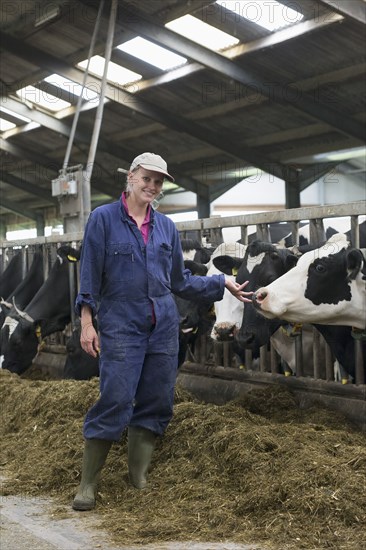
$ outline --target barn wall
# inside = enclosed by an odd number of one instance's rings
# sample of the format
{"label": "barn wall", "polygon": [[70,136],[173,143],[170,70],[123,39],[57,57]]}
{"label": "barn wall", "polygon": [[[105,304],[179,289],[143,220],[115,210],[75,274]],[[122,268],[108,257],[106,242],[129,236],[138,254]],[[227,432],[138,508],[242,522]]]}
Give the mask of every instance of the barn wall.
{"label": "barn wall", "polygon": [[[246,213],[244,212],[283,209],[285,204],[285,181],[268,174],[263,174],[259,171],[257,175],[253,175],[239,183],[211,203],[211,214],[229,215],[231,212]],[[336,171],[331,172],[313,183],[300,193],[301,203],[304,206],[330,205],[335,204],[347,203],[366,199],[365,182],[349,174],[343,174]],[[168,195],[162,199],[160,210],[165,213],[172,213],[177,210],[189,210],[194,211],[196,207],[196,195],[191,192],[183,192],[178,194]]]}

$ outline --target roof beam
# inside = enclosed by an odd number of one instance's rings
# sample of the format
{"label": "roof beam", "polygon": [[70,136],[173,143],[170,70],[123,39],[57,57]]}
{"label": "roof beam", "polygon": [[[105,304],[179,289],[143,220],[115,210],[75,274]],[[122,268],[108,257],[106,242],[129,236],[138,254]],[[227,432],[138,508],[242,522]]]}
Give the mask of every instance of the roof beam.
{"label": "roof beam", "polygon": [[33,211],[31,211],[22,206],[18,203],[16,204],[11,201],[7,201],[6,199],[2,199],[1,202],[1,207],[5,209],[20,215],[26,218],[33,219],[31,220],[37,221],[38,217],[36,213]]}
{"label": "roof beam", "polygon": [[300,191],[304,190],[313,183],[332,171],[340,162],[327,162],[325,163],[320,163],[307,166],[303,169],[299,178],[298,182]]}
{"label": "roof beam", "polygon": [[318,0],[319,3],[344,16],[360,23],[364,25],[366,24],[366,5],[364,0],[354,0],[350,1],[344,0]]}
{"label": "roof beam", "polygon": [[[342,16],[336,16],[330,20],[320,19],[309,20],[291,27],[281,30],[259,39],[228,48],[221,54],[228,59],[234,60],[238,57],[247,55],[252,52],[256,52],[277,46],[286,42],[300,37],[306,34],[317,31],[341,21]],[[153,86],[165,84],[170,82],[190,75],[205,69],[205,66],[196,62],[192,62],[180,67],[172,70],[154,78],[139,81],[139,89],[140,91]]]}
{"label": "roof beam", "polygon": [[[68,124],[59,120],[53,116],[40,111],[35,108],[30,108],[25,104],[10,97],[6,97],[4,102],[8,108],[23,115],[40,124],[44,127],[68,138],[70,134],[71,126]],[[120,146],[100,138],[99,140],[100,148],[105,151],[119,158],[124,154],[129,158],[131,158],[131,153]],[[90,131],[85,131],[78,129],[75,134],[75,138],[82,143],[90,144]]]}
{"label": "roof beam", "polygon": [[17,158],[26,159],[46,168],[52,173],[53,172],[58,173],[59,167],[60,169],[59,163],[55,160],[48,158],[43,155],[34,152],[28,149],[23,146],[21,147],[4,139],[0,136],[0,149],[8,153]]}
{"label": "roof beam", "polygon": [[[197,12],[201,12],[202,13],[204,9],[215,3],[216,0],[202,0],[199,2],[190,2],[192,1],[178,3],[175,7],[170,8],[168,12],[163,13],[163,19],[166,21],[171,21],[183,16],[187,14],[193,14]],[[159,17],[159,13],[154,15]]]}
{"label": "roof beam", "polygon": [[46,189],[45,189],[31,183],[12,174],[4,172],[2,172],[0,176],[2,182],[22,190],[28,193],[38,197],[47,201],[55,205],[58,205],[58,200],[52,196],[51,191],[51,185],[48,193]]}
{"label": "roof beam", "polygon": [[[286,179],[288,172],[292,170],[275,161],[265,157],[257,151],[246,146],[239,146],[232,142],[229,135],[216,136],[192,121],[173,114],[169,111],[151,104],[124,90],[109,83],[106,92],[106,97],[161,123],[165,126],[192,136],[201,141],[209,144],[235,158],[239,159],[243,162],[248,162],[282,179]],[[62,60],[29,45],[25,49],[23,43],[11,36],[0,33],[5,48],[21,58],[25,58],[34,64],[47,67],[53,72],[55,71],[79,83],[83,80],[83,72],[70,66]],[[34,111],[39,123],[45,126],[40,120],[45,120],[46,115],[54,120],[48,127],[53,126],[54,131],[61,132],[55,127],[64,128],[68,126],[49,116],[32,109],[25,116],[32,118],[31,113]],[[116,156],[120,158],[124,153],[120,146],[116,147],[114,143],[102,144],[103,140],[99,139],[100,146],[106,151],[112,152],[116,150]],[[77,139],[85,142],[86,138],[78,131],[75,136]],[[124,158],[131,158],[130,151]],[[97,79],[93,76],[92,81],[94,85]],[[89,143],[89,134],[87,140]]]}
{"label": "roof beam", "polygon": [[[44,155],[39,155],[23,147],[20,147],[11,143],[7,140],[5,140],[0,137],[0,150],[5,151],[18,158],[25,159],[28,161],[33,162],[37,165],[44,168],[50,176],[50,180],[56,178],[59,173],[60,168],[60,164],[59,162]],[[104,180],[100,185],[97,181],[93,181],[91,187],[96,190],[105,194],[113,198],[117,198],[121,190],[110,184]]]}
{"label": "roof beam", "polygon": [[[364,142],[365,133],[363,124],[347,116],[342,115],[336,110],[323,103],[319,103],[318,99],[304,93],[300,96],[296,94],[296,101],[291,100],[294,96],[294,89],[285,82],[278,82],[278,74],[273,81],[272,75],[266,75],[263,79],[255,73],[243,69],[222,55],[197,44],[159,25],[151,18],[147,19],[145,15],[135,9],[131,11],[131,3],[126,9],[129,28],[161,45],[165,46],[179,54],[184,55],[227,77],[243,84],[276,102],[287,103],[292,107],[303,112],[317,119],[322,120],[339,131]],[[264,82],[277,82],[277,86],[269,86]]]}

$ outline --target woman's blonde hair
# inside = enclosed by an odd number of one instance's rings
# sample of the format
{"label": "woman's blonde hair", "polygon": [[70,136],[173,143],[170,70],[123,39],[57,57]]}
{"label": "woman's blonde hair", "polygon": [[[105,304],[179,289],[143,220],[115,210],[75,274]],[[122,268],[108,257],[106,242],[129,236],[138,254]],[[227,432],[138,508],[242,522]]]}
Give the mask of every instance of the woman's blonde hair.
{"label": "woman's blonde hair", "polygon": [[132,186],[130,178],[130,174],[135,174],[133,173],[137,172],[140,167],[141,166],[138,166],[135,168],[127,174],[125,191],[126,195],[128,195],[130,194],[132,190]]}

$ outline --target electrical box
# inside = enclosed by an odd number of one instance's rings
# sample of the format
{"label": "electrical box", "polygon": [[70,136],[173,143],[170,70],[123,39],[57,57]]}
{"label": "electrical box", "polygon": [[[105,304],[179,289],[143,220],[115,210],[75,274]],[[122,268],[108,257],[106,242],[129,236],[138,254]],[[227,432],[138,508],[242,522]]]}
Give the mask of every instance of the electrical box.
{"label": "electrical box", "polygon": [[77,186],[77,182],[74,176],[71,172],[70,174],[61,175],[57,178],[52,181],[52,196],[61,197],[67,195],[77,195],[78,191]]}
{"label": "electrical box", "polygon": [[61,215],[67,218],[82,218],[83,208],[82,196],[83,190],[83,178],[82,165],[76,165],[64,170],[60,170],[59,176],[52,181],[52,196],[57,197],[59,202],[60,210]]}

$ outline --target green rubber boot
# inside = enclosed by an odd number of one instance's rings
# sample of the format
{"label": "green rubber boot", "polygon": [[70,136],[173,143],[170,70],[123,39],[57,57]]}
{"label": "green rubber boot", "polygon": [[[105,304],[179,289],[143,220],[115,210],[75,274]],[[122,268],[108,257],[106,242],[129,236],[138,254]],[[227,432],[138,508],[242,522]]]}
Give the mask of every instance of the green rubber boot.
{"label": "green rubber boot", "polygon": [[95,507],[95,501],[97,485],[100,477],[100,472],[103,467],[113,441],[96,439],[86,439],[85,442],[82,469],[81,483],[80,484],[72,505],[73,509],[83,511],[90,510]]}
{"label": "green rubber boot", "polygon": [[128,458],[129,478],[132,485],[138,489],[144,489],[147,484],[147,475],[156,441],[156,436],[152,431],[139,427],[128,427]]}

